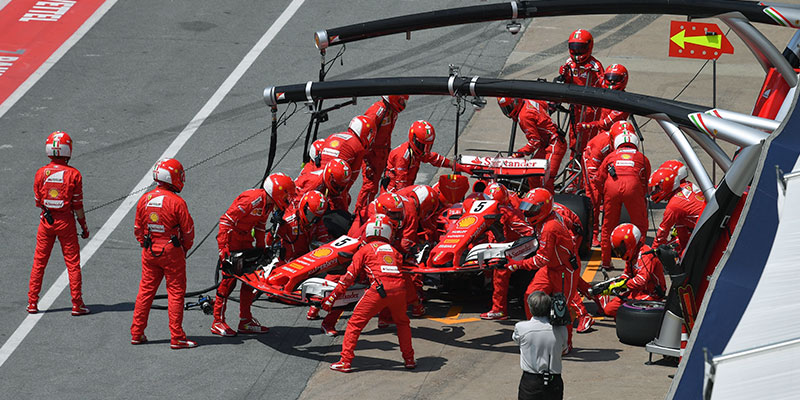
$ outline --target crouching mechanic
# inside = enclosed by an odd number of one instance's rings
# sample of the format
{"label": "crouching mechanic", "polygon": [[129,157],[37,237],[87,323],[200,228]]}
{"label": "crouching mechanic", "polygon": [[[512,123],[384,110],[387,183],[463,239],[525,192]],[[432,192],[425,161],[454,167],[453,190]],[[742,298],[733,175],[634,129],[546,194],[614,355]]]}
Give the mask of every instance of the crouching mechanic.
{"label": "crouching mechanic", "polygon": [[604,305],[603,310],[606,315],[615,317],[618,309],[626,299],[645,300],[653,300],[658,301],[664,299],[666,288],[665,278],[662,264],[653,250],[644,243],[644,239],[638,227],[630,223],[624,223],[615,228],[611,236],[612,247],[615,255],[623,259],[626,263],[625,269],[619,280],[610,286],[608,291],[616,291],[622,294],[609,299],[608,293],[600,299]]}
{"label": "crouching mechanic", "polygon": [[[276,173],[266,177],[262,188],[250,189],[242,192],[220,218],[217,238],[220,262],[228,260],[232,252],[256,248],[264,249],[266,245],[266,225],[274,206],[281,212],[287,209],[295,194],[294,182],[286,174]],[[260,334],[267,333],[269,329],[261,325],[251,314],[251,307],[254,297],[254,289],[242,282],[240,294],[239,309],[240,320],[237,331],[233,330],[225,321],[227,299],[235,287],[237,279],[223,271],[214,302],[214,321],[211,327],[211,333],[222,336],[234,336],[238,333],[249,333]]]}
{"label": "crouching mechanic", "polygon": [[57,237],[59,241],[68,273],[72,303],[72,316],[87,315],[90,311],[84,304],[82,297],[82,280],[80,264],[80,250],[75,223],[76,218],[82,230],[81,237],[85,239],[89,237],[83,206],[82,175],[77,169],[68,165],[72,150],[72,140],[66,132],[57,131],[50,134],[46,141],[46,154],[52,161],[38,170],[34,179],[34,197],[36,206],[42,209],[36,240],[34,260],[30,276],[27,312],[33,314],[38,312],[38,301],[45,269]]}
{"label": "crouching mechanic", "polygon": [[[511,197],[507,189],[501,183],[491,183],[483,192],[485,199],[496,201],[501,215],[499,224],[502,226],[503,238],[496,237],[492,234],[489,242],[512,242],[522,237],[534,235],[534,229],[525,221],[523,216],[517,209],[512,206]],[[512,271],[506,268],[496,268],[491,271],[493,289],[491,310],[480,315],[481,320],[508,320],[507,298]]]}
{"label": "crouching mechanic", "polygon": [[184,188],[185,176],[183,167],[177,160],[168,158],[157,162],[153,171],[153,178],[157,185],[155,189],[144,194],[137,203],[134,225],[135,236],[142,248],[142,276],[135,305],[131,330],[131,344],[138,345],[148,341],[144,333],[152,303],[161,280],[165,278],[168,300],[168,310],[171,339],[170,345],[172,349],[192,348],[197,346],[196,342],[188,340],[182,326],[186,285],[186,272],[185,253],[193,246],[194,234],[194,225],[185,201],[177,194]]}
{"label": "crouching mechanic", "polygon": [[[572,236],[559,215],[553,210],[553,194],[543,188],[537,188],[529,192],[521,202],[520,207],[529,222],[535,229],[539,246],[535,256],[524,260],[518,263],[510,263],[508,268],[513,271],[519,268],[530,270],[538,270],[525,292],[525,298],[535,291],[540,290],[550,295],[561,292],[569,302],[575,294],[580,272]],[[572,323],[568,328],[569,346],[567,353],[572,348]],[[531,313],[527,304],[525,306],[526,317],[530,319]]]}
{"label": "crouching mechanic", "polygon": [[655,202],[667,201],[662,221],[658,228],[652,246],[656,249],[659,245],[666,244],[669,240],[670,232],[674,226],[678,240],[678,252],[681,253],[687,244],[691,234],[706,204],[706,200],[701,190],[686,179],[688,175],[687,168],[680,162],[676,160],[669,160],[664,163],[651,175],[648,186],[651,200]]}
{"label": "crouching mechanic", "polygon": [[397,333],[405,368],[412,369],[416,367],[412,345],[410,321],[406,313],[406,282],[401,271],[402,257],[390,244],[393,238],[394,227],[386,216],[379,214],[369,220],[365,227],[364,235],[366,243],[355,254],[347,271],[331,294],[321,305],[324,310],[329,311],[338,297],[350,286],[361,273],[365,273],[370,282],[370,286],[357,304],[348,322],[342,346],[341,357],[338,362],[331,364],[330,369],[342,372],[350,372],[355,348],[359,335],[370,319],[385,308],[389,308],[393,319],[397,326]]}

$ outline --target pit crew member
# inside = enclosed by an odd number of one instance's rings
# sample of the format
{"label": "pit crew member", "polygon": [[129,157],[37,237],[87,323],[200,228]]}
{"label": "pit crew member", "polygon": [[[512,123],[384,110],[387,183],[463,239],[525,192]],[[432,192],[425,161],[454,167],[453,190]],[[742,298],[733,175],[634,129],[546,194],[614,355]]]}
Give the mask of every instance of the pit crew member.
{"label": "pit crew member", "polygon": [[45,270],[56,238],[59,240],[68,273],[72,303],[72,316],[86,315],[91,311],[85,306],[82,296],[82,278],[80,266],[80,250],[75,222],[76,218],[82,230],[81,237],[85,239],[90,237],[83,208],[82,175],[77,169],[68,165],[72,151],[72,138],[65,132],[57,131],[50,134],[46,140],[46,154],[52,161],[37,170],[34,179],[34,198],[36,206],[42,210],[36,238],[36,246],[29,284],[27,312],[33,314],[38,312],[38,302]]}
{"label": "pit crew member", "polygon": [[186,272],[185,253],[192,247],[194,239],[194,224],[185,202],[179,195],[185,183],[185,174],[182,164],[175,159],[167,158],[156,163],[153,172],[153,178],[157,185],[156,189],[147,192],[138,200],[134,223],[134,234],[142,249],[142,276],[135,305],[131,330],[131,344],[136,345],[148,342],[144,333],[153,299],[163,277],[165,281],[168,299],[169,326],[171,338],[170,345],[171,349],[196,348],[197,343],[187,338],[182,326],[186,285]]}

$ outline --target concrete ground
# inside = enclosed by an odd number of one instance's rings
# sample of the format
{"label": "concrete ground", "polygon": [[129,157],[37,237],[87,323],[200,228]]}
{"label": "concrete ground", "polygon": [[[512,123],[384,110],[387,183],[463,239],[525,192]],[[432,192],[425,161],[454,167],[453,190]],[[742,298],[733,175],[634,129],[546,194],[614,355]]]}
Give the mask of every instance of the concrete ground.
{"label": "concrete ground", "polygon": [[[512,319],[505,321],[480,321],[479,314],[489,309],[490,298],[485,296],[437,299],[428,302],[428,316],[411,321],[418,367],[413,371],[404,371],[394,329],[378,330],[376,320],[371,321],[359,340],[354,365],[356,371],[346,376],[329,370],[327,363],[321,362],[300,399],[356,397],[414,399],[445,398],[475,399],[492,398],[515,398],[520,375],[518,348],[511,339],[514,323],[525,317],[518,303],[512,303]],[[669,22],[681,18],[669,16],[619,15],[609,16],[543,18],[532,21],[506,63],[502,77],[520,79],[553,78],[567,56],[565,42],[570,32],[580,27],[596,32],[594,54],[605,66],[615,63],[625,64],[630,74],[628,91],[747,113],[751,112],[765,74],[741,41],[731,33],[730,38],[736,54],[723,56],[717,63],[716,103],[713,97],[712,61],[705,65],[703,60],[667,58]],[[574,336],[574,350],[564,358],[565,399],[656,399],[666,395],[676,369],[676,360],[655,355],[649,364],[649,354],[641,347],[625,345],[617,340],[613,319],[598,317],[592,331]],[[506,150],[511,122],[500,113],[495,99],[488,99],[487,107],[470,120],[460,138],[459,149],[473,148]],[[642,117],[636,117],[645,139],[642,147],[655,169],[664,161],[681,157],[658,125]],[[781,51],[794,31],[758,25]],[[583,279],[598,281],[599,250],[595,249],[592,258],[583,265]],[[716,184],[723,174],[700,149],[695,148]],[[648,238],[652,239],[655,224],[661,222],[662,206],[654,206]],[[338,336],[327,355],[327,361],[337,361],[341,340]],[[723,147],[730,155],[735,147],[723,143]],[[339,321],[338,328],[343,331],[347,321]],[[523,143],[521,133],[517,138],[517,148]],[[615,260],[616,267],[622,267],[622,260]],[[593,311],[593,303],[586,306]]]}

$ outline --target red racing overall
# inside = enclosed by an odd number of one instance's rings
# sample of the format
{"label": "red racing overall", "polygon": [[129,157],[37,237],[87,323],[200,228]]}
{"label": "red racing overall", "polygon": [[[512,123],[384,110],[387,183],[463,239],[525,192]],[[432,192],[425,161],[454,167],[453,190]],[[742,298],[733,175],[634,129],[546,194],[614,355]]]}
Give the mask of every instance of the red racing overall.
{"label": "red racing overall", "polygon": [[[534,228],[529,225],[525,220],[523,215],[517,209],[507,205],[499,205],[498,208],[501,213],[500,223],[503,228],[503,233],[504,237],[502,242],[512,242],[524,236],[535,236]],[[496,268],[492,270],[492,280],[493,288],[491,312],[501,312],[507,316],[508,315],[507,300],[510,279],[513,272],[506,268]],[[490,242],[500,241],[492,236]]]}
{"label": "red racing overall", "polygon": [[390,178],[387,190],[394,192],[398,190],[414,184],[420,167],[420,163],[423,162],[439,167],[451,168],[451,161],[435,152],[430,152],[419,157],[414,154],[409,147],[409,142],[405,142],[390,152],[386,169],[386,176]]}
{"label": "red racing overall", "polygon": [[[575,246],[571,234],[558,214],[553,210],[540,224],[535,227],[538,236],[539,246],[535,256],[524,260],[519,264],[520,269],[537,270],[534,278],[528,287],[525,294],[526,299],[535,291],[542,291],[548,294],[562,292],[568,301],[572,298],[575,292],[580,272],[579,268],[573,268],[570,261],[573,256]],[[526,303],[525,308],[526,316],[530,319],[530,311]]]}
{"label": "red racing overall", "polygon": [[[225,249],[232,252],[256,248],[266,248],[266,223],[273,208],[273,204],[263,189],[250,189],[241,193],[221,217],[219,221],[219,232],[217,236],[218,247],[221,252]],[[223,272],[221,281],[217,290],[214,306],[214,322],[225,322],[225,314],[227,299],[232,292],[236,285],[237,279]],[[252,319],[251,306],[254,296],[252,288],[242,282],[239,306],[240,321],[248,321]]]}
{"label": "red racing overall", "polygon": [[613,150],[613,140],[608,130],[603,130],[589,140],[583,152],[584,174],[586,192],[592,203],[592,240],[595,241],[599,234],[599,230],[600,212],[603,198],[601,197],[603,182],[599,181],[598,174],[598,169],[604,160]]}
{"label": "red racing overall", "polygon": [[391,147],[391,136],[398,117],[397,113],[387,107],[383,100],[379,100],[367,109],[364,115],[374,121],[377,128],[376,135],[370,149],[367,150],[364,156],[363,175],[363,184],[357,198],[355,208],[355,214],[359,216],[362,211],[375,197],[379,190],[379,184],[380,180],[383,175]]}
{"label": "red racing overall", "polygon": [[[656,255],[652,253],[648,254],[642,254],[652,249],[646,245],[642,245],[638,253],[636,261],[631,261],[627,262],[623,273],[621,277],[628,279],[626,285],[628,291],[625,298],[639,300],[662,300],[666,289],[666,283],[662,264]],[[603,309],[604,313],[608,316],[616,316],[618,309],[625,300],[623,298],[615,296],[609,300]]]}
{"label": "red racing overall", "polygon": [[142,276],[135,306],[131,331],[132,337],[140,338],[144,333],[153,300],[160,282],[164,278],[168,299],[169,325],[172,345],[186,340],[186,335],[182,327],[184,304],[184,297],[186,289],[186,272],[185,253],[193,246],[194,234],[194,225],[185,201],[177,194],[160,186],[141,197],[138,202],[134,222],[134,232],[138,242],[145,248],[145,234],[150,236],[151,247],[142,249]]}
{"label": "red racing overall", "polygon": [[[622,206],[624,204],[629,214],[632,223],[637,226],[642,233],[646,234],[648,228],[647,209],[647,202],[646,198],[648,181],[651,172],[649,159],[634,148],[620,147],[606,157],[598,169],[598,182],[604,182],[603,191],[604,213],[601,236],[602,266],[611,266],[611,245],[610,238],[612,230],[618,225]],[[609,166],[613,166],[616,174],[616,178],[609,175]]]}
{"label": "red racing overall", "polygon": [[684,249],[687,243],[700,215],[701,215],[706,203],[703,193],[690,182],[684,182],[680,187],[676,193],[670,198],[664,212],[662,221],[657,231],[651,247],[656,248],[660,245],[668,243],[669,233],[674,226],[677,232],[679,245],[679,254]]}
{"label": "red racing overall", "polygon": [[[342,345],[341,361],[350,363],[354,356],[354,350],[361,332],[371,318],[376,315],[384,308],[388,308],[397,327],[398,340],[404,360],[414,360],[414,355],[410,325],[410,321],[406,313],[406,282],[401,272],[402,256],[386,242],[376,240],[364,245],[356,252],[350,265],[334,291],[337,295],[343,293],[347,287],[353,284],[360,273],[365,273],[370,281],[370,286],[355,307],[352,315],[349,319]],[[376,288],[381,283],[386,293],[386,297],[381,297]]]}
{"label": "red racing overall", "polygon": [[54,219],[52,224],[48,223],[44,216],[44,211],[40,216],[40,222],[37,233],[37,241],[30,278],[28,298],[29,304],[36,304],[39,299],[44,272],[57,237],[60,242],[63,256],[68,273],[73,307],[80,307],[84,305],[82,298],[82,281],[80,261],[80,249],[73,210],[83,210],[82,176],[78,170],[68,165],[64,159],[54,157],[51,162],[37,171],[34,180],[34,199],[38,208],[46,207]]}
{"label": "red racing overall", "polygon": [[518,121],[520,127],[529,143],[516,151],[525,155],[532,154],[534,158],[543,158],[548,160],[549,168],[545,177],[541,181],[537,178],[531,178],[535,181],[530,183],[530,188],[542,186],[552,191],[555,177],[566,152],[567,146],[565,139],[560,136],[557,128],[547,111],[547,103],[537,100],[524,100],[524,105],[519,112]]}

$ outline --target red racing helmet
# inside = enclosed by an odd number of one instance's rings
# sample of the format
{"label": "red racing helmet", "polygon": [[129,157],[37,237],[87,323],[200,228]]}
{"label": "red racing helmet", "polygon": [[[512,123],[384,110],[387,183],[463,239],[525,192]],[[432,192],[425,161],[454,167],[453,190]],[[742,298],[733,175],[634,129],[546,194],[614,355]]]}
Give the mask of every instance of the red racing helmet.
{"label": "red racing helmet", "polygon": [[285,210],[296,195],[296,189],[294,181],[288,176],[282,173],[273,173],[264,180],[263,188],[279,210]]}
{"label": "red racing helmet", "polygon": [[323,193],[316,190],[311,190],[303,195],[300,200],[298,207],[298,211],[300,223],[304,226],[310,226],[316,223],[323,216],[327,209],[327,200]]}
{"label": "red racing helmet", "polygon": [[524,101],[520,99],[516,98],[506,97],[498,97],[497,99],[499,107],[505,116],[512,119],[518,117],[519,113],[522,108]]}
{"label": "red racing helmet", "polygon": [[406,104],[409,98],[409,95],[386,95],[382,96],[382,98],[387,107],[393,111],[398,113],[403,111],[406,107]]}
{"label": "red racing helmet", "polygon": [[163,186],[177,193],[181,192],[185,182],[185,172],[181,163],[177,160],[173,158],[165,158],[156,163],[153,170],[153,180],[159,184],[159,186]]}
{"label": "red racing helmet", "polygon": [[553,196],[551,192],[544,188],[535,188],[526,193],[521,200],[520,209],[529,220],[532,226],[542,222],[552,211],[553,207]]}
{"label": "red racing helmet", "polygon": [[685,166],[681,166],[677,171],[668,167],[664,168],[663,163],[651,176],[648,183],[648,190],[652,201],[657,202],[668,200],[680,187],[681,183],[685,182],[688,175],[687,170]]}
{"label": "red racing helmet", "polygon": [[499,183],[494,182],[489,185],[485,188],[483,192],[484,196],[487,200],[493,200],[497,201],[501,205],[508,203],[509,199],[509,193],[505,186]]}
{"label": "red racing helmet", "polygon": [[623,121],[618,121],[614,123],[611,127],[609,131],[610,136],[614,139],[617,135],[624,134],[635,134],[635,132],[633,124],[625,120],[621,120]]}
{"label": "red racing helmet", "polygon": [[336,158],[329,161],[326,165],[323,171],[323,180],[326,187],[330,190],[332,194],[337,195],[345,191],[350,180],[351,176],[351,170],[348,164],[344,160]]}
{"label": "red racing helmet", "polygon": [[630,223],[624,223],[617,226],[611,233],[611,241],[612,251],[616,256],[628,261],[632,260],[639,248],[641,243],[643,243],[641,232],[638,227]]}
{"label": "red racing helmet", "polygon": [[409,146],[414,154],[421,155],[430,153],[433,144],[435,139],[435,130],[431,124],[424,120],[417,120],[410,126],[408,138],[409,142]]}
{"label": "red racing helmet", "polygon": [[348,127],[349,131],[359,138],[365,149],[368,149],[375,137],[376,133],[376,127],[374,122],[368,116],[360,115],[353,118],[350,122]]}
{"label": "red racing helmet", "polygon": [[605,88],[624,91],[628,81],[628,71],[622,64],[612,64],[606,68],[604,75],[602,86]]}
{"label": "red racing helmet", "polygon": [[70,158],[72,150],[72,139],[66,132],[60,131],[54,131],[46,138],[46,153],[48,157],[59,157]]}
{"label": "red racing helmet", "polygon": [[[684,164],[680,161],[676,160],[668,160],[661,164],[658,168],[665,168],[673,170],[677,172],[679,176],[682,175],[684,176],[680,179],[685,179],[688,175],[688,170]],[[680,171],[683,170],[683,173]]]}
{"label": "red racing helmet", "polygon": [[395,227],[388,216],[381,214],[377,214],[367,220],[364,230],[364,235],[365,241],[370,242],[374,240],[377,240],[389,243],[393,240]]}
{"label": "red racing helmet", "polygon": [[581,64],[587,61],[591,57],[593,46],[593,37],[589,31],[582,29],[578,29],[571,34],[568,40],[568,47],[570,56],[576,63]]}
{"label": "red racing helmet", "polygon": [[394,221],[397,226],[401,226],[404,216],[404,207],[403,198],[397,194],[388,192],[384,192],[377,197],[375,201],[375,209],[377,214],[382,214]]}

